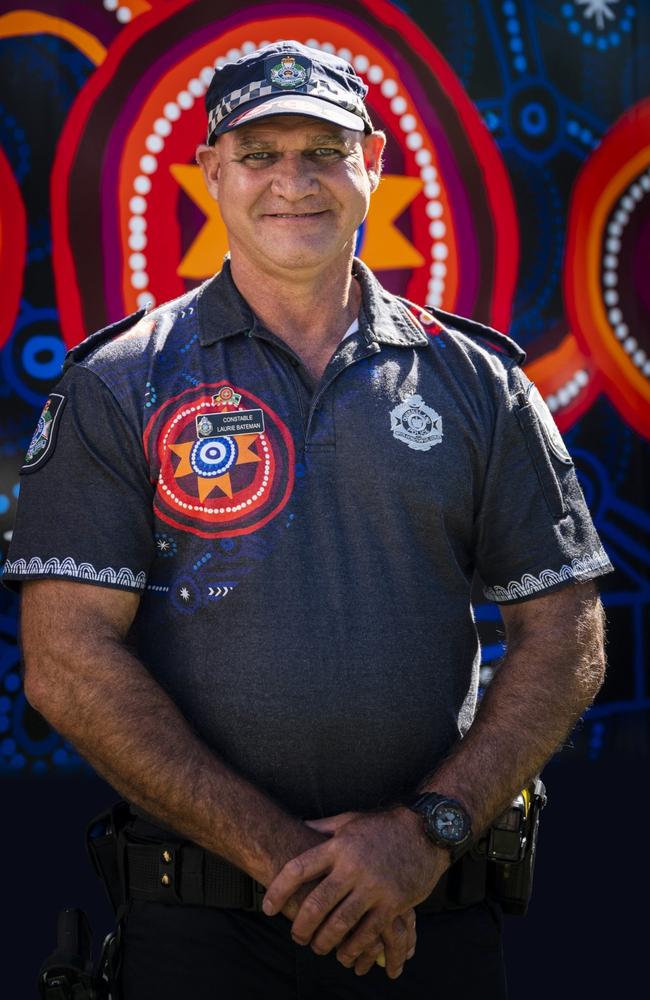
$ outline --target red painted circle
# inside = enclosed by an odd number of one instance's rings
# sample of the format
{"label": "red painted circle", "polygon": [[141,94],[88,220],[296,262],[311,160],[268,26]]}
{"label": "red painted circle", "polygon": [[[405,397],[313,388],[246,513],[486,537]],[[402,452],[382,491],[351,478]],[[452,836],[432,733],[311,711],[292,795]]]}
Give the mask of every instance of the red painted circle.
{"label": "red painted circle", "polygon": [[8,161],[0,148],[0,190],[2,194],[0,201],[0,271],[3,277],[3,293],[0,297],[0,348],[7,341],[12,331],[18,310],[23,286],[23,274],[27,242],[26,215],[21,193]]}
{"label": "red painted circle", "polygon": [[[295,454],[292,438],[287,427],[266,403],[245,389],[222,382],[192,388],[164,403],[152,416],[145,431],[144,442],[148,460],[158,476],[154,508],[159,517],[171,526],[205,537],[231,536],[254,532],[274,518],[286,504],[293,489]],[[262,411],[265,431],[259,433],[223,435],[203,440],[206,449],[212,442],[214,451],[229,454],[229,460],[219,472],[201,472],[201,439],[197,430],[197,420],[215,412],[230,414],[249,410]]]}

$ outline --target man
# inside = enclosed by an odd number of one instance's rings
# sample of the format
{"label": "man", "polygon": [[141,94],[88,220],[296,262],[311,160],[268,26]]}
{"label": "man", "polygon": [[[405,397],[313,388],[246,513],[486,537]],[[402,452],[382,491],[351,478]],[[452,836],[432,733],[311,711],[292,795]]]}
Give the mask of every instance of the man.
{"label": "man", "polygon": [[[469,321],[420,309],[386,292],[352,252],[379,178],[385,136],[373,128],[363,101],[366,88],[347,62],[289,41],[250,54],[216,72],[206,99],[210,129],[196,156],[229,233],[230,256],[219,275],[179,300],[100,332],[75,350],[29,448],[6,580],[23,583],[22,634],[28,698],[131,803],[122,984],[125,998],[447,996],[496,999],[505,995],[497,906],[484,895],[454,900],[445,887],[461,856],[556,749],[595,694],[603,674],[602,619],[592,579],[611,568],[587,513],[570,458],[538,393],[518,367],[524,355],[508,338]],[[474,719],[480,654],[469,598],[474,573],[503,613],[509,650]],[[263,911],[232,902],[250,877],[266,889]]]}

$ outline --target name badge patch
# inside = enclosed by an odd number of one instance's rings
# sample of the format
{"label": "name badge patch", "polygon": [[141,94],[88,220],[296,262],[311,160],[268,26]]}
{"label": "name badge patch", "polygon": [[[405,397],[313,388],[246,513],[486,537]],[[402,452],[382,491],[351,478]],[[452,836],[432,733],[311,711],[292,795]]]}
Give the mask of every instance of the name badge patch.
{"label": "name badge patch", "polygon": [[51,393],[46,402],[40,416],[33,436],[27,451],[21,472],[32,472],[43,466],[54,450],[60,417],[67,399],[62,394]]}
{"label": "name badge patch", "polygon": [[260,408],[233,412],[213,412],[204,414],[196,418],[197,437],[201,438],[258,433],[263,433],[265,428],[263,412]]}

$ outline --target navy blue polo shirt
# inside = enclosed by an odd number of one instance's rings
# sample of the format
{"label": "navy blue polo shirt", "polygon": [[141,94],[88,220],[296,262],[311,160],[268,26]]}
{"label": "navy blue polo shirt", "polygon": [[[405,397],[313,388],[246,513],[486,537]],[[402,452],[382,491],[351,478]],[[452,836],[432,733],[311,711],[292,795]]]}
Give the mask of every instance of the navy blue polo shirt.
{"label": "navy blue polo shirt", "polygon": [[475,323],[435,311],[425,312],[388,293],[359,261],[354,268],[363,293],[358,330],[340,343],[317,386],[312,385],[296,353],[257,320],[234,286],[228,261],[219,275],[181,298],[93,336],[70,354],[63,378],[45,408],[24,465],[18,515],[3,579],[60,578],[139,592],[142,598],[129,641],[208,746],[241,773],[302,818],[377,806],[409,791],[469,728],[475,711],[480,655],[470,600],[471,579],[478,574],[488,599],[502,603],[526,599],[611,570],[577,484],[573,463],[540,396],[519,367],[524,355],[510,339]]}

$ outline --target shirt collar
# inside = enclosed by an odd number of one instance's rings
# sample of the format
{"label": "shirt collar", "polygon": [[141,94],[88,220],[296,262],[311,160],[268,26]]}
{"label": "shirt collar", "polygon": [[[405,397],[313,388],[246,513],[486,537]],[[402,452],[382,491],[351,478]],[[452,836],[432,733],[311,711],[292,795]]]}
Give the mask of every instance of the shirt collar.
{"label": "shirt collar", "polygon": [[[367,266],[355,257],[353,268],[353,274],[359,282],[362,293],[362,302],[359,317],[359,334],[369,343],[376,342],[392,346],[416,346],[428,343],[428,337],[408,309],[394,296],[385,290]],[[199,293],[198,306],[200,325],[199,341],[202,346],[207,346],[234,334],[255,330],[259,326],[256,316],[236,287],[231,272],[230,261],[227,257],[221,271],[202,286]]]}
{"label": "shirt collar", "polygon": [[202,346],[208,346],[231,335],[252,330],[255,325],[255,317],[252,311],[236,287],[231,275],[230,260],[226,257],[221,271],[201,287],[199,294],[198,306],[199,316],[199,341]]}
{"label": "shirt collar", "polygon": [[369,268],[355,257],[353,267],[353,274],[360,283],[362,294],[362,302],[359,319],[361,332],[369,343],[373,341],[392,346],[420,346],[428,343],[428,337],[420,325],[402,302],[383,287]]}

